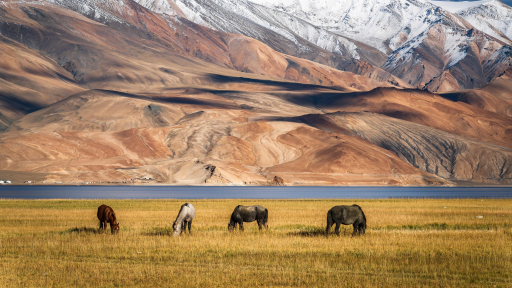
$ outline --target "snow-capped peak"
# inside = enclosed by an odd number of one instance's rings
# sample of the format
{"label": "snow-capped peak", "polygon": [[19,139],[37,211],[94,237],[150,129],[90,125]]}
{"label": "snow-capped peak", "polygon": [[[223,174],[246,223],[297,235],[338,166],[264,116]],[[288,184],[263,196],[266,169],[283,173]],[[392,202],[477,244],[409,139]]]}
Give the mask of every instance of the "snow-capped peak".
{"label": "snow-capped peak", "polygon": [[163,14],[184,16],[183,13],[172,0],[134,0],[135,2],[144,7],[154,12]]}
{"label": "snow-capped peak", "polygon": [[456,13],[460,11],[465,10],[469,8],[481,5],[485,3],[492,2],[496,0],[491,0],[469,1],[463,1],[459,2],[449,1],[436,1],[432,0],[431,3],[439,7],[443,8],[443,9],[452,13]]}
{"label": "snow-capped peak", "polygon": [[475,5],[457,12],[457,14],[476,28],[505,42],[511,43],[512,37],[512,9],[511,7],[500,2],[500,1],[493,0],[491,1],[487,1],[479,5]]}
{"label": "snow-capped peak", "polygon": [[292,15],[325,30],[359,41],[378,49],[386,54],[390,52],[387,42],[399,32],[403,26],[415,18],[417,14],[422,14],[425,10],[434,6],[426,0],[368,0],[364,1],[350,0],[273,0],[248,0],[251,2],[257,4]]}

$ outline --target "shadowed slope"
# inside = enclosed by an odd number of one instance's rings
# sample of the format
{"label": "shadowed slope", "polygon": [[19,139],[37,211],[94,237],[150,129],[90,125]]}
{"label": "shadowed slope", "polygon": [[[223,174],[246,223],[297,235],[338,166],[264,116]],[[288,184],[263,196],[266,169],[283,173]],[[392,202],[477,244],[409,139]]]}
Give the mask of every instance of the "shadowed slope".
{"label": "shadowed slope", "polygon": [[[30,171],[34,173],[48,173],[47,181],[106,181],[119,182],[134,178],[151,176],[162,182],[180,184],[196,184],[207,183],[266,184],[276,175],[280,175],[289,184],[361,185],[421,185],[447,183],[441,179],[412,167],[394,155],[357,137],[325,132],[292,122],[246,122],[263,115],[288,115],[292,117],[308,113],[319,113],[315,108],[291,103],[269,94],[230,91],[228,98],[224,92],[190,89],[176,97],[171,94],[139,95],[107,91],[88,91],[73,96],[31,114],[14,123],[10,132],[3,133],[0,138],[0,170]],[[375,167],[374,162],[382,163]]]}
{"label": "shadowed slope", "polygon": [[1,35],[0,37],[0,132],[8,127],[11,122],[31,112],[46,106],[67,96],[83,90],[75,81],[70,73],[61,67],[54,61],[16,42],[14,42]]}
{"label": "shadowed slope", "polygon": [[[408,185],[451,184],[450,180],[492,181],[496,183],[508,183],[508,149],[496,146],[510,147],[510,117],[484,110],[468,104],[453,101],[425,91],[384,88],[372,89],[382,84],[359,75],[343,72],[309,61],[278,53],[259,41],[243,36],[210,30],[179,17],[153,13],[132,1],[88,0],[82,1],[97,12],[87,12],[74,1],[52,1],[69,8],[37,2],[1,2],[0,27],[3,49],[12,52],[1,65],[11,80],[0,89],[17,91],[21,107],[18,113],[8,117],[0,115],[0,122],[9,124],[0,135],[0,170],[38,175],[45,174],[47,180],[74,183],[85,181],[120,182],[135,178],[156,178],[156,182],[178,184],[266,184],[277,175],[290,185]],[[397,120],[382,116],[349,120],[329,120],[327,116],[314,115],[341,111],[357,112],[366,110],[401,119]],[[470,163],[468,168],[445,164],[450,160],[443,146],[469,147],[457,154],[456,161]],[[26,101],[24,91],[15,84],[46,93],[41,102]],[[396,152],[391,146],[401,132],[406,131],[405,141]],[[384,135],[377,134],[380,120],[383,124]],[[430,145],[420,143],[420,137],[428,137]],[[36,79],[33,88],[27,79]],[[23,61],[24,54],[31,61]]]}
{"label": "shadowed slope", "polygon": [[512,125],[512,119],[506,116],[481,109],[475,106],[460,102],[454,102],[427,91],[413,90],[402,90],[383,88],[378,88],[368,92],[340,94],[323,94],[318,97],[316,104],[326,112],[344,111],[348,112],[369,111],[420,124],[475,140],[512,148],[512,136],[509,129]]}
{"label": "shadowed slope", "polygon": [[[293,121],[306,124],[325,131],[337,131],[347,134],[356,135],[376,145],[392,152],[415,167],[427,172],[435,174],[445,179],[508,184],[512,183],[512,150],[494,145],[471,140],[455,135],[424,126],[393,118],[371,113],[356,113],[338,112],[324,115],[309,115],[292,119],[283,119],[283,121]],[[375,167],[382,167],[381,163]]]}
{"label": "shadowed slope", "polygon": [[[43,5],[39,2],[24,2],[8,1],[3,5],[5,11],[0,19],[1,32],[3,36],[46,54],[71,73],[76,81],[91,88],[126,90],[142,86],[162,87],[183,83],[203,83],[200,76],[208,70],[221,74],[233,74],[232,69],[310,84],[317,84],[355,88],[366,90],[379,86],[380,82],[350,73],[344,72],[306,60],[284,55],[273,50],[259,41],[243,36],[215,31],[193,23],[185,19],[162,14],[156,14],[132,1],[124,0],[117,4],[106,1],[98,1],[88,0],[83,3],[92,10],[88,10],[72,1],[54,1],[70,10],[54,5]],[[187,72],[191,74],[171,75],[157,68],[169,69],[171,71]],[[90,11],[99,11],[103,17]],[[290,67],[289,61],[294,62]]]}
{"label": "shadowed slope", "polygon": [[485,86],[479,89],[459,91],[459,92],[440,94],[440,96],[445,97],[454,101],[460,101],[480,108],[489,111],[508,116],[512,116],[512,70],[509,69],[500,77],[494,80]]}

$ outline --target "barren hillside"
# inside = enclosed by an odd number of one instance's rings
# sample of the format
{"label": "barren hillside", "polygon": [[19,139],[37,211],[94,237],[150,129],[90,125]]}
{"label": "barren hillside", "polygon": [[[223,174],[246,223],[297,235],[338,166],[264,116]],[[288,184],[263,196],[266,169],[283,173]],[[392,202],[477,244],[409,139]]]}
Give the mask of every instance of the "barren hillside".
{"label": "barren hillside", "polygon": [[177,184],[258,185],[284,184],[289,185],[452,185],[458,181],[479,183],[508,184],[512,183],[512,119],[510,113],[510,71],[480,89],[439,94],[413,89],[403,80],[384,75],[358,60],[349,61],[357,73],[344,72],[322,64],[277,52],[262,42],[245,36],[212,30],[183,18],[182,12],[154,12],[132,1],[86,0],[81,7],[76,1],[56,1],[3,1],[0,6],[0,179],[9,178],[19,183],[28,180],[71,183],[91,182],[120,183],[140,179],[149,183]]}

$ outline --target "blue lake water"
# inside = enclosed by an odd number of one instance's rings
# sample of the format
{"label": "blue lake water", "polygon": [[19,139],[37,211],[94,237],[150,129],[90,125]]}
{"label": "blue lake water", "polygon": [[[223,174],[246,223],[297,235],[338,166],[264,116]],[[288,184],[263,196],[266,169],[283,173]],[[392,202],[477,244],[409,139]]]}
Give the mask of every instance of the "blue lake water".
{"label": "blue lake water", "polygon": [[274,187],[249,187],[231,186],[227,187],[183,186],[16,186],[2,185],[0,189],[0,198],[7,199],[376,199],[399,198],[512,198],[512,187]]}

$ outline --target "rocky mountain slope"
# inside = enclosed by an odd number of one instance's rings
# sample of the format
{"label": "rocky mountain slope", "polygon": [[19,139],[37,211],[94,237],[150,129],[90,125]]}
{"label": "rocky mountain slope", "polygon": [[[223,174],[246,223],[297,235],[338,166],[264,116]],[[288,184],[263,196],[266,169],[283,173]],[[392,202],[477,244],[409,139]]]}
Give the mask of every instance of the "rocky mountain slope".
{"label": "rocky mountain slope", "polygon": [[512,40],[512,10],[510,6],[506,5],[499,1],[482,1],[481,5],[474,5],[465,9],[459,10],[456,13],[473,26],[478,29],[496,38],[505,42]]}
{"label": "rocky mountain slope", "polygon": [[319,129],[326,131],[336,130],[341,131],[348,131],[376,145],[392,152],[411,165],[425,171],[439,176],[446,179],[453,179],[471,181],[479,181],[487,183],[495,183],[511,176],[511,169],[510,160],[512,156],[512,150],[478,141],[469,141],[465,138],[421,125],[391,117],[367,112],[337,112],[332,114],[314,115],[308,115],[297,118],[287,119],[287,121],[295,121],[305,123]]}
{"label": "rocky mountain slope", "polygon": [[[394,81],[383,70],[403,80],[414,87],[436,91],[446,91],[479,88],[500,75],[510,66],[510,50],[511,40],[508,34],[512,19],[511,8],[498,1],[477,1],[461,11],[452,8],[453,4],[440,1],[385,0],[355,1],[344,0],[336,1],[325,0],[311,1],[285,0],[274,1],[262,0],[177,0],[176,4],[190,20],[220,31],[243,34],[261,41],[279,51],[325,64],[338,69],[368,76],[379,74],[376,79]],[[355,59],[357,64],[353,65],[347,58]]]}
{"label": "rocky mountain slope", "polygon": [[[130,89],[139,85],[164,87],[170,85],[190,83],[186,74],[174,73],[172,69],[162,68],[166,65],[186,68],[192,66],[203,67],[204,63],[191,59],[200,59],[227,69],[227,75],[233,69],[311,84],[331,85],[351,89],[358,88],[365,89],[379,86],[381,83],[350,73],[344,73],[323,65],[279,53],[258,41],[239,35],[220,33],[194,24],[184,19],[154,13],[130,1],[114,1],[110,6],[108,1],[55,1],[56,5],[38,1],[28,2],[2,1],[0,24],[3,54],[1,65],[3,88],[0,110],[2,117],[0,129],[5,129],[7,123],[37,108],[41,108],[85,88],[118,89]],[[212,82],[207,72],[191,73],[197,83]],[[162,67],[155,67],[158,58],[162,60]],[[30,80],[22,73],[35,74]],[[180,57],[169,57],[168,53],[174,53]],[[184,59],[181,55],[193,57]]]}
{"label": "rocky mountain slope", "polygon": [[[277,11],[246,1],[207,1],[176,1],[178,8],[190,20],[213,29],[220,31],[245,35],[263,42],[279,52],[310,60],[333,67],[339,70],[351,72],[380,81],[384,81],[394,84],[404,85],[401,81],[389,73],[378,67],[386,61],[386,55],[372,47],[316,27],[306,21],[291,15],[279,12],[279,16],[273,15]],[[162,10],[166,5],[158,7],[153,4],[149,5],[145,2],[136,0],[142,5],[154,11]]]}
{"label": "rocky mountain slope", "polygon": [[[287,30],[318,55],[310,59],[297,53],[295,41],[283,42],[281,33],[267,34],[268,27],[256,38],[226,32],[205,22],[208,27],[199,25],[182,2],[162,1],[100,0],[4,1],[0,3],[0,47],[2,54],[0,65],[0,175],[17,175],[15,181],[30,180],[72,183],[90,182],[117,183],[146,178],[152,183],[182,184],[269,185],[276,175],[288,185],[452,185],[458,181],[480,183],[511,184],[512,149],[510,105],[510,71],[497,51],[508,46],[496,47],[491,70],[494,80],[482,88],[440,94],[414,89],[406,82],[362,60],[364,55],[358,60],[317,45],[291,30]],[[318,57],[337,60],[359,73],[344,72],[333,68],[335,61],[319,64]],[[475,45],[500,40],[474,31]],[[289,43],[295,44],[277,52],[267,41],[272,37],[284,47]],[[271,17],[269,7],[258,5],[259,17]],[[445,70],[442,88],[457,70]],[[240,1],[237,7],[257,7],[252,4]],[[369,44],[352,42],[361,50]],[[374,47],[375,56],[384,53]],[[237,21],[242,18],[233,17],[225,21]]]}
{"label": "rocky mountain slope", "polygon": [[463,102],[480,108],[489,111],[511,117],[512,115],[512,94],[509,92],[512,91],[512,70],[507,70],[503,75],[483,87],[479,89],[466,90],[449,93],[444,93],[440,95],[454,101]]}

